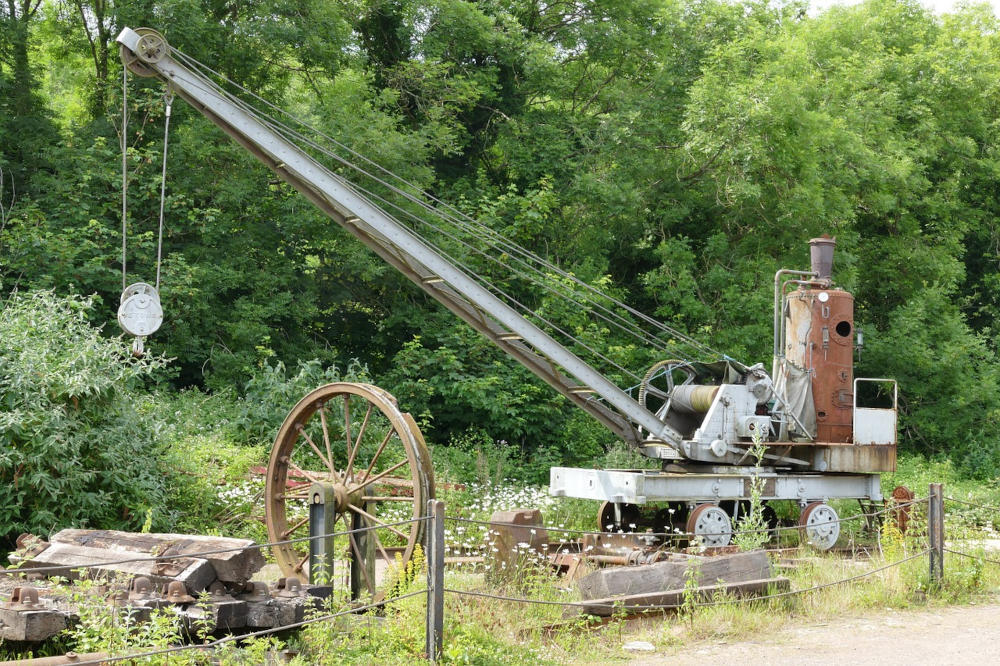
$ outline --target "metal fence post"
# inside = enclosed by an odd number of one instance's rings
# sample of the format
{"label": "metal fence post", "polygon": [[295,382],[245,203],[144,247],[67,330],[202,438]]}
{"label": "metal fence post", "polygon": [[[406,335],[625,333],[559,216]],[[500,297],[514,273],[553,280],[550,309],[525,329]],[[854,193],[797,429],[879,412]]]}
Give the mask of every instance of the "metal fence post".
{"label": "metal fence post", "polygon": [[443,643],[444,581],[445,508],[444,503],[438,500],[428,500],[429,525],[427,532],[427,585],[428,589],[426,627],[426,652],[429,660],[435,663],[441,654]]}
{"label": "metal fence post", "polygon": [[943,580],[944,566],[944,518],[943,485],[939,483],[931,483],[929,486],[928,507],[929,570],[931,582],[939,585]]}

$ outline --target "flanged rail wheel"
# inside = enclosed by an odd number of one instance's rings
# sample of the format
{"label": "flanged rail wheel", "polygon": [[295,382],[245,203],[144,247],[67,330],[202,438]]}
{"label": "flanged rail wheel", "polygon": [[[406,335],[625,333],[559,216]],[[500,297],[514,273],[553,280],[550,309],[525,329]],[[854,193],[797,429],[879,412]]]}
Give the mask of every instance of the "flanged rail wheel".
{"label": "flanged rail wheel", "polygon": [[724,509],[717,505],[709,503],[705,503],[697,506],[690,514],[687,521],[686,529],[687,533],[696,536],[704,547],[721,547],[726,546],[730,543],[732,536],[732,521]]}
{"label": "flanged rail wheel", "polygon": [[[330,383],[309,393],[297,403],[283,423],[272,448],[265,484],[265,512],[269,541],[280,542],[309,536],[309,491],[314,483],[328,484],[336,501],[326,510],[335,512],[335,531],[339,532],[366,527],[374,527],[363,534],[334,537],[334,571],[322,574],[332,585],[349,587],[352,597],[382,598],[376,578],[380,572],[376,564],[379,559],[390,564],[409,561],[424,532],[425,523],[392,524],[425,517],[427,500],[434,497],[434,484],[429,452],[413,418],[399,410],[395,398],[377,386],[355,383]],[[273,545],[273,553],[284,575],[308,579],[309,541]]]}
{"label": "flanged rail wheel", "polygon": [[619,506],[621,521],[616,521],[615,502],[605,501],[600,505],[597,516],[598,530],[604,532],[638,532],[641,516],[639,505],[622,502]]}
{"label": "flanged rail wheel", "polygon": [[840,533],[839,517],[836,511],[828,504],[821,502],[812,502],[803,509],[799,517],[800,537],[803,541],[820,551],[827,551],[835,545]]}

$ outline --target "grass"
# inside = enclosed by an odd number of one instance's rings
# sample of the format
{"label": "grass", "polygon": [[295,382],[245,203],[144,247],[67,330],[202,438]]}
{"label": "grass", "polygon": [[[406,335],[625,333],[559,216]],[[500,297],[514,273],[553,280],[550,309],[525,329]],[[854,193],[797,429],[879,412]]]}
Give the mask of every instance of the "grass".
{"label": "grass", "polygon": [[[444,664],[612,663],[629,659],[620,646],[628,640],[647,640],[661,653],[682,649],[696,642],[756,638],[805,621],[820,621],[878,610],[934,607],[993,597],[1000,589],[1000,566],[948,554],[944,585],[931,586],[924,556],[872,576],[801,595],[758,601],[689,608],[683,614],[661,613],[597,622],[590,618],[566,616],[561,606],[530,605],[455,595],[447,595]],[[266,463],[268,448],[265,442],[249,445],[236,426],[239,413],[207,426],[196,415],[205,407],[188,395],[176,401],[176,416],[163,434],[171,443],[170,474],[179,481],[172,486],[170,505],[155,523],[169,523],[175,530],[267,540],[260,520],[263,480],[249,469]],[[314,625],[296,635],[225,648],[220,664],[263,663],[258,656],[275,647],[289,647],[301,653],[292,664],[409,664],[420,658],[423,648],[424,599],[418,596],[389,606],[385,614]],[[455,456],[432,454],[439,479],[453,482],[438,489],[450,515],[488,522],[494,512],[528,507],[541,509],[546,526],[587,532],[595,527],[598,502],[549,496],[544,487],[500,480],[513,464],[504,450],[449,464]],[[911,536],[883,529],[873,559],[857,562],[801,550],[795,555],[796,567],[787,572],[794,590],[834,582],[923,551],[923,513],[915,508]],[[447,587],[551,601],[577,601],[578,591],[526,551],[510,569],[492,577],[480,567],[448,569]],[[1000,505],[1000,483],[964,480],[950,464],[901,454],[896,472],[882,476],[885,493],[901,483],[923,497],[930,482],[944,482],[946,495],[979,504]],[[993,510],[948,503],[946,515],[949,547],[983,556],[985,540],[996,538]],[[450,521],[446,527],[447,555],[490,555],[485,526]],[[78,646],[101,650],[113,636],[120,646],[128,637],[103,630],[107,620],[97,611],[91,624],[57,641],[62,650]],[[599,467],[637,467],[641,461],[616,448]],[[412,569],[395,587],[401,593],[422,588],[425,574]],[[841,545],[874,539],[849,522],[842,528]],[[177,640],[166,625],[147,636],[154,646]],[[842,518],[859,512],[857,503],[840,502],[835,505]],[[550,542],[573,539],[574,534],[551,531]],[[789,532],[783,545],[795,544],[797,533]],[[779,512],[793,518],[795,507],[782,507]],[[178,656],[171,663],[197,663]],[[472,478],[460,475],[474,469]]]}

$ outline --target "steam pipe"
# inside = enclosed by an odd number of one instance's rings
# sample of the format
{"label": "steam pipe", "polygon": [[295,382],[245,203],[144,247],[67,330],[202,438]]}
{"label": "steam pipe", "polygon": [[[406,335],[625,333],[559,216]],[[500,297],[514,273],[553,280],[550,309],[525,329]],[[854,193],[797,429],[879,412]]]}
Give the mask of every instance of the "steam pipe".
{"label": "steam pipe", "polygon": [[816,272],[787,269],[781,269],[776,272],[774,279],[773,351],[772,380],[776,381],[779,364],[784,354],[780,351],[782,342],[780,338],[780,333],[782,328],[781,313],[783,302],[782,293],[783,289],[782,278],[786,276],[809,277],[817,277]]}

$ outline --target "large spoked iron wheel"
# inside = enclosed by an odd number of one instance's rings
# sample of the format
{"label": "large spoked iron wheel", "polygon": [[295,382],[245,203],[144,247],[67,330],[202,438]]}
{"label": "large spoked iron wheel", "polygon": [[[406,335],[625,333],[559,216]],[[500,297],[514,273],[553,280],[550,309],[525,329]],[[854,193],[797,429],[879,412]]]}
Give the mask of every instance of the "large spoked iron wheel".
{"label": "large spoked iron wheel", "polygon": [[[352,597],[382,598],[379,578],[387,568],[376,566],[378,560],[391,564],[409,561],[424,532],[425,522],[397,523],[426,516],[427,501],[435,495],[429,451],[411,415],[400,411],[394,397],[374,385],[354,383],[331,383],[309,393],[297,403],[283,423],[272,448],[265,485],[265,512],[269,540],[276,543],[309,536],[309,489],[315,482],[333,485],[334,505],[336,533],[371,526],[366,539],[353,535],[334,537],[334,572],[323,572],[323,578],[336,588],[350,589]],[[275,545],[272,552],[284,575],[309,579],[309,541]]]}

